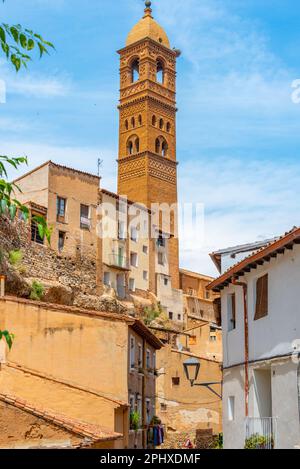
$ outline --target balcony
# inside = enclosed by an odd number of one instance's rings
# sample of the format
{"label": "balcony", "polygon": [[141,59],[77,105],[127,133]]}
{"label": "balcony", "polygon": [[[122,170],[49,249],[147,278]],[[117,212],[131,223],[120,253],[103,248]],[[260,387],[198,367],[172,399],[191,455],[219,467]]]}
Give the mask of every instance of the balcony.
{"label": "balcony", "polygon": [[122,256],[117,255],[119,254],[110,254],[109,257],[108,265],[111,267],[123,270],[130,270],[129,263],[126,257]]}
{"label": "balcony", "polygon": [[252,418],[248,417],[245,422],[245,449],[276,449],[277,427],[277,418],[270,417],[260,418]]}

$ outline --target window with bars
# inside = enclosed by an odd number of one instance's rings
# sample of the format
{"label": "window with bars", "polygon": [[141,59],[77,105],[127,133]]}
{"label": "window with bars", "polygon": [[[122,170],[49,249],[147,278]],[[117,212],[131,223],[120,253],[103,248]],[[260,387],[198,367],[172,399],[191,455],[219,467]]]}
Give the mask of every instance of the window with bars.
{"label": "window with bars", "polygon": [[255,315],[254,320],[258,320],[268,315],[268,274],[265,275],[257,279],[256,284],[256,304]]}

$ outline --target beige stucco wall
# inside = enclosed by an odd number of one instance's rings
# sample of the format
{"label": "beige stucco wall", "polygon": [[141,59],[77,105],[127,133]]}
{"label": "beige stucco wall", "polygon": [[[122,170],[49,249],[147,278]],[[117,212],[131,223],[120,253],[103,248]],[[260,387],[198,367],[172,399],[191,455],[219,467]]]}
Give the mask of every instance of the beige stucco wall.
{"label": "beige stucco wall", "polygon": [[16,193],[17,197],[20,202],[25,203],[30,201],[42,206],[48,208],[49,190],[49,165],[45,165],[17,180],[16,184],[17,184],[21,191]]}
{"label": "beige stucco wall", "polygon": [[115,432],[115,409],[118,409],[118,404],[86,391],[47,379],[29,372],[25,372],[5,365],[0,372],[0,393],[14,395],[27,401],[34,406],[48,409],[71,418],[78,419],[88,423],[101,425]]}
{"label": "beige stucco wall", "polygon": [[0,321],[3,327],[15,333],[16,338],[14,346],[8,356],[9,360],[22,366],[66,380],[73,382],[81,386],[98,390],[111,397],[127,402],[127,335],[128,327],[126,323],[122,321],[106,320],[100,317],[94,317],[57,310],[48,309],[46,303],[44,307],[36,306],[33,302],[23,303],[17,301],[1,299],[0,304]]}
{"label": "beige stucco wall", "polygon": [[[173,350],[170,346],[166,346],[158,352],[157,357],[159,372],[161,374],[157,380],[157,414],[170,431],[193,431],[197,428],[212,428],[214,432],[220,432],[222,427],[221,412],[221,399],[204,387],[191,386],[184,373],[183,363],[190,357],[190,354]],[[221,381],[222,375],[219,363],[200,359],[201,366],[198,381],[202,382]],[[172,384],[172,377],[180,377],[180,385]],[[222,387],[218,386],[214,386],[215,390],[220,393]],[[167,405],[164,411],[162,405]]]}

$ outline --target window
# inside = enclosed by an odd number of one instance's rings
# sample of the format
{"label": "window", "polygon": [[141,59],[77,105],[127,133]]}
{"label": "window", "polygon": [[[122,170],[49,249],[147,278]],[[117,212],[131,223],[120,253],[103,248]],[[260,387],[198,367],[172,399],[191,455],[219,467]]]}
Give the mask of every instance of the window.
{"label": "window", "polygon": [[142,422],[142,417],[143,413],[142,408],[143,408],[142,403],[142,398],[139,394],[137,397],[137,412],[139,413],[140,417],[140,426]]}
{"label": "window", "polygon": [[168,150],[168,145],[166,141],[163,141],[162,144],[162,150],[161,154],[163,157],[167,156]]}
{"label": "window", "polygon": [[66,212],[66,200],[65,198],[57,197],[57,221],[64,221]]}
{"label": "window", "polygon": [[65,242],[66,234],[65,232],[59,231],[58,238],[58,251],[61,252],[63,251],[64,246]]}
{"label": "window", "polygon": [[149,425],[150,425],[152,417],[151,406],[151,401],[150,399],[146,399],[146,424]]}
{"label": "window", "polygon": [[267,274],[262,277],[258,278],[256,282],[256,307],[254,320],[257,320],[262,318],[268,315],[268,274]]}
{"label": "window", "polygon": [[164,65],[162,61],[160,60],[158,60],[157,63],[157,73],[156,78],[158,83],[164,84]]}
{"label": "window", "polygon": [[147,370],[151,369],[151,355],[149,350],[147,348],[146,355],[146,366]]}
{"label": "window", "polygon": [[138,231],[136,227],[131,227],[131,239],[133,242],[137,242],[138,238]]}
{"label": "window", "polygon": [[143,249],[143,253],[147,255],[148,255],[148,246],[145,246],[144,244]]}
{"label": "window", "polygon": [[136,153],[139,153],[140,149],[140,142],[139,138],[135,135],[134,135],[130,137],[127,142],[127,156],[132,155]]}
{"label": "window", "polygon": [[137,58],[132,62],[131,67],[131,77],[132,83],[134,83],[139,80],[139,59]]}
{"label": "window", "polygon": [[158,254],[158,264],[164,266],[164,254],[160,252]]}
{"label": "window", "polygon": [[177,316],[179,322],[180,320],[181,322],[182,317],[181,314],[178,314],[178,318]]}
{"label": "window", "polygon": [[130,395],[129,401],[130,407],[130,414],[133,414],[135,410],[135,399],[134,395]]}
{"label": "window", "polygon": [[126,226],[124,221],[119,221],[118,224],[118,238],[119,240],[123,240],[126,239]]}
{"label": "window", "polygon": [[155,144],[155,152],[158,154],[160,154],[160,150],[161,144],[160,146],[160,141],[157,137]]}
{"label": "window", "polygon": [[235,293],[228,295],[228,331],[232,331],[232,330],[236,329],[236,297]]}
{"label": "window", "polygon": [[166,129],[168,133],[171,131],[171,124],[168,122],[166,126]]}
{"label": "window", "polygon": [[156,354],[154,351],[153,356],[153,369],[156,370]]}
{"label": "window", "polygon": [[173,312],[169,312],[169,319],[172,320],[173,320]]}
{"label": "window", "polygon": [[138,365],[140,369],[143,365],[143,348],[141,344],[139,344],[138,347]]}
{"label": "window", "polygon": [[217,340],[217,336],[214,334],[210,334],[210,341],[212,342],[216,342]]}
{"label": "window", "polygon": [[160,403],[160,408],[162,412],[166,412],[167,410],[167,404],[163,403]]}
{"label": "window", "polygon": [[166,239],[161,235],[160,235],[157,240],[157,243],[158,247],[165,247],[166,245]]}
{"label": "window", "polygon": [[129,124],[127,118],[125,121],[125,126],[126,132],[129,128]]}
{"label": "window", "polygon": [[200,316],[203,317],[204,315],[204,310],[200,310]]}
{"label": "window", "polygon": [[43,243],[44,245],[44,239],[40,236],[37,223],[33,220],[31,220],[31,241],[35,242],[42,245]]}
{"label": "window", "polygon": [[155,126],[156,126],[156,117],[154,114],[152,117],[152,125]]}
{"label": "window", "polygon": [[230,421],[234,421],[235,417],[235,398],[234,396],[230,396],[228,399],[228,420]]}
{"label": "window", "polygon": [[168,286],[169,282],[168,278],[164,277],[164,286]]}
{"label": "window", "polygon": [[81,204],[80,207],[80,228],[83,229],[90,229],[90,207],[86,205]]}
{"label": "window", "polygon": [[138,257],[137,253],[131,252],[130,257],[130,263],[132,267],[138,267]]}
{"label": "window", "polygon": [[104,285],[106,286],[110,286],[110,272],[104,272]]}
{"label": "window", "polygon": [[179,386],[180,384],[180,377],[172,377],[172,386]]}
{"label": "window", "polygon": [[135,126],[135,119],[133,116],[131,119],[131,127],[134,128]]}
{"label": "window", "polygon": [[162,130],[164,127],[164,120],[161,118],[159,121],[159,128]]}
{"label": "window", "polygon": [[148,281],[148,272],[147,271],[143,271],[143,280]]}
{"label": "window", "polygon": [[135,368],[135,338],[131,336],[130,339],[130,370],[134,370]]}
{"label": "window", "polygon": [[131,278],[129,280],[129,290],[132,292],[136,291],[135,290],[135,279]]}
{"label": "window", "polygon": [[142,124],[142,117],[140,114],[138,117],[138,122],[141,127]]}
{"label": "window", "polygon": [[210,299],[210,292],[206,291],[205,293],[205,297],[207,300]]}

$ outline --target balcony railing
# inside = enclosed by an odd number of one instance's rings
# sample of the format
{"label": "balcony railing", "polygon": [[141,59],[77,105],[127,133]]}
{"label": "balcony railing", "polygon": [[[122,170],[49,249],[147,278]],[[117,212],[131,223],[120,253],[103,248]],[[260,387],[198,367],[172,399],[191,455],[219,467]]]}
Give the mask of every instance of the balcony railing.
{"label": "balcony railing", "polygon": [[83,229],[87,229],[88,231],[91,227],[91,220],[89,218],[81,216],[80,219],[80,227]]}
{"label": "balcony railing", "polygon": [[270,417],[260,418],[252,418],[248,417],[245,422],[245,449],[276,449],[277,427],[277,418]]}
{"label": "balcony railing", "polygon": [[123,269],[129,270],[129,263],[126,257],[122,256],[120,256],[117,254],[113,254],[109,255],[109,265],[113,267],[117,267]]}

